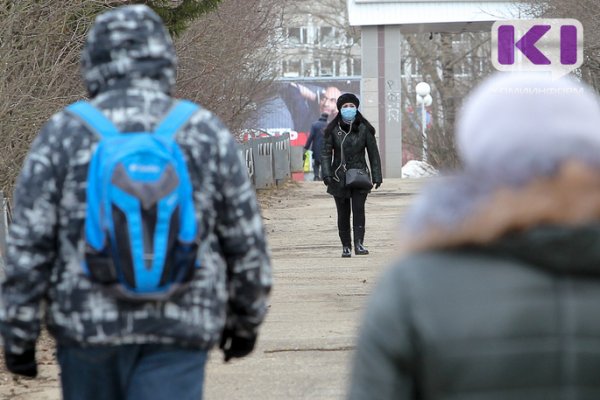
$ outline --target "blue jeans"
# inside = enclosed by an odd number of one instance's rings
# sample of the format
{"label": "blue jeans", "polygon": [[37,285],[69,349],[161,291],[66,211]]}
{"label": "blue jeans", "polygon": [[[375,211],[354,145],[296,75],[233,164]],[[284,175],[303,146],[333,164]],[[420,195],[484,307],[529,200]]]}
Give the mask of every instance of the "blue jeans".
{"label": "blue jeans", "polygon": [[102,346],[86,348],[58,346],[57,357],[61,371],[61,382],[64,400],[182,400],[202,400],[205,363],[207,359],[207,351],[183,348],[165,345],[124,345],[122,346]]}

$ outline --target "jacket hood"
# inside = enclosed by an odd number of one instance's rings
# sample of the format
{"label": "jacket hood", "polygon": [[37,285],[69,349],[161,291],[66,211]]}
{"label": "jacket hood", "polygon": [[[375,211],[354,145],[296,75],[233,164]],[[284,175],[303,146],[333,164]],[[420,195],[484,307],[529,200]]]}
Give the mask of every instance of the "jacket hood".
{"label": "jacket hood", "polygon": [[159,90],[169,94],[174,90],[177,60],[172,40],[159,16],[146,5],[131,5],[116,8],[99,15],[89,33],[82,54],[82,72],[86,86],[91,97],[107,90],[133,87]]}

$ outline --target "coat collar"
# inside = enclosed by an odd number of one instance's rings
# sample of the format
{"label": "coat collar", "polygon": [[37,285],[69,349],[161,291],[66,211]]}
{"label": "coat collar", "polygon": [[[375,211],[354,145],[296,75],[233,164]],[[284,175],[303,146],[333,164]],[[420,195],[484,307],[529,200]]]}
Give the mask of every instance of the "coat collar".
{"label": "coat collar", "polygon": [[480,180],[484,177],[462,174],[435,182],[419,197],[409,212],[405,222],[402,236],[403,250],[410,251],[451,248],[472,245],[483,246],[491,244],[509,234],[520,233],[546,225],[572,227],[578,227],[600,222],[600,173],[598,169],[577,161],[569,161],[563,163],[552,176],[539,177],[525,184],[514,186],[496,186]]}

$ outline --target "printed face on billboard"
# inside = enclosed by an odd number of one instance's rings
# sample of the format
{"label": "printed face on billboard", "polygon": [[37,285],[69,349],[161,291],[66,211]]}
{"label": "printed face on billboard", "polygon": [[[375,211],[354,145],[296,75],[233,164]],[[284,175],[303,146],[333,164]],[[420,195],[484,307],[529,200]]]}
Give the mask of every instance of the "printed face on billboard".
{"label": "printed face on billboard", "polygon": [[320,101],[320,113],[325,113],[329,114],[330,118],[334,117],[338,113],[336,103],[338,98],[342,93],[337,87],[333,86],[328,86],[323,92]]}
{"label": "printed face on billboard", "polygon": [[328,113],[330,121],[337,113],[336,101],[342,93],[350,92],[360,96],[360,79],[306,79],[288,80],[277,82],[272,96],[264,103],[258,107],[256,120],[251,127],[267,131],[279,131],[284,130],[309,133],[312,124],[317,121],[322,113]]}

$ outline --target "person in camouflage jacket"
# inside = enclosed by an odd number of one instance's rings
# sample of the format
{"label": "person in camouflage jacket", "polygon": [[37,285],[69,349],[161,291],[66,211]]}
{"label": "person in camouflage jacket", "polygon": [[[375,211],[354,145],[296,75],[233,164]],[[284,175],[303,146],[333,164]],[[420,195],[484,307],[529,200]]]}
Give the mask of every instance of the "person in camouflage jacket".
{"label": "person in camouflage jacket", "polygon": [[[226,358],[245,356],[253,349],[259,326],[265,317],[271,284],[270,258],[256,198],[236,144],[227,128],[208,110],[200,108],[177,134],[176,141],[182,150],[188,166],[199,227],[200,263],[190,287],[181,295],[168,300],[134,303],[117,300],[91,284],[81,267],[84,223],[86,212],[86,179],[89,161],[98,139],[80,120],[63,110],[52,116],[32,144],[15,187],[13,221],[9,232],[6,276],[2,283],[2,304],[0,321],[7,366],[13,373],[36,376],[35,345],[40,332],[42,315],[49,331],[57,341],[64,398],[121,398],[125,391],[146,390],[145,394],[132,395],[126,398],[162,399],[160,392],[168,389],[170,398],[184,399],[201,397],[203,368],[207,350],[220,341]],[[82,57],[82,72],[92,103],[123,132],[152,131],[176,102],[171,96],[175,84],[176,60],[174,46],[160,18],[148,6],[136,5],[117,8],[99,15],[88,35]],[[136,372],[145,354],[155,355],[168,352],[172,375],[178,374],[173,364],[186,358],[180,354],[192,353],[194,389],[184,382],[181,396],[174,391],[181,376],[146,376],[137,389],[120,385],[124,382],[136,383]],[[101,353],[106,363],[93,370],[93,364],[75,360]],[[124,367],[123,352],[134,351],[136,362]],[[103,376],[104,369],[119,377]],[[93,379],[84,379],[90,373]]]}

